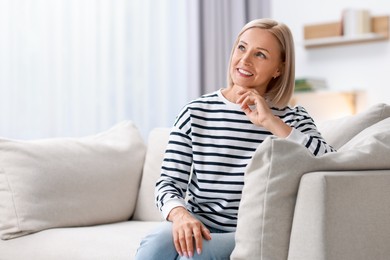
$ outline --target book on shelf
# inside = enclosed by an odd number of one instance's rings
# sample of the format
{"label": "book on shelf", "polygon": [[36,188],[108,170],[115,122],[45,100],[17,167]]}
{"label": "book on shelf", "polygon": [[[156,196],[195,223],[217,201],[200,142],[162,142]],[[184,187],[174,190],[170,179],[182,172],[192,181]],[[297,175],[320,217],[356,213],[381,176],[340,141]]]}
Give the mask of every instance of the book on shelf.
{"label": "book on shelf", "polygon": [[343,35],[347,37],[351,37],[369,33],[371,32],[371,18],[369,10],[363,9],[344,9],[342,15],[342,20],[343,28],[342,26],[343,31]]}
{"label": "book on shelf", "polygon": [[305,91],[312,91],[319,90],[327,88],[327,84],[325,79],[319,78],[299,78],[295,79],[295,87],[294,91],[296,92]]}

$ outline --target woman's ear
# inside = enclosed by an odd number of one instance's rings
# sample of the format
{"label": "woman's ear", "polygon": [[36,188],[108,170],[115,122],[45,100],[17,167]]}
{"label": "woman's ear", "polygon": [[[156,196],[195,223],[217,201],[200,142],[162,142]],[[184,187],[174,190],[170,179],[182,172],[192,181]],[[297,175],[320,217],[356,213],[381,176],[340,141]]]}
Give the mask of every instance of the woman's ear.
{"label": "woman's ear", "polygon": [[273,76],[274,79],[280,76],[282,73],[284,67],[284,63],[283,62],[275,72]]}

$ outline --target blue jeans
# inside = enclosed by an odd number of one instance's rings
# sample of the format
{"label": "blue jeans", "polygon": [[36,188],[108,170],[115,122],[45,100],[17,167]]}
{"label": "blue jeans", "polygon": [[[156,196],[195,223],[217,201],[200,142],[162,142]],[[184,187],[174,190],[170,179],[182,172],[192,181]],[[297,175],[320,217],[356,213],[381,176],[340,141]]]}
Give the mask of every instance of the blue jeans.
{"label": "blue jeans", "polygon": [[202,244],[202,251],[201,255],[197,255],[196,249],[192,258],[180,257],[174,247],[172,231],[172,222],[165,221],[158,226],[157,229],[143,239],[137,251],[135,260],[162,260],[160,259],[169,260],[186,260],[190,259],[197,260],[219,260],[230,259],[230,255],[234,248],[235,242],[234,238],[235,232],[224,233],[221,231],[210,229],[212,240],[207,240],[203,239]]}

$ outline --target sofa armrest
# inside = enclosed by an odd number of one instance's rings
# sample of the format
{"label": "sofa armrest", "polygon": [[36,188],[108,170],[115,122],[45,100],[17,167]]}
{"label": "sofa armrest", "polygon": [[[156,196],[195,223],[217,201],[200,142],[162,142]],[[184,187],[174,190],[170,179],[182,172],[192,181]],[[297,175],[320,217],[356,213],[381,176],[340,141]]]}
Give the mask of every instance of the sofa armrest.
{"label": "sofa armrest", "polygon": [[368,171],[315,172],[304,175],[301,180],[296,203],[290,240],[288,260],[335,259],[351,260],[368,259],[388,259],[390,252],[390,170],[372,170]]}

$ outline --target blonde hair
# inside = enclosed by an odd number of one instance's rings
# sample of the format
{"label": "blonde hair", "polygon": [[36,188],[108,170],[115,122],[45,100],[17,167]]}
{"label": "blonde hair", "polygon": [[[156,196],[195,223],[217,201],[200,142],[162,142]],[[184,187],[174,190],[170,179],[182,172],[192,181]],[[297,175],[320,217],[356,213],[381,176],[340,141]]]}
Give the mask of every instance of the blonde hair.
{"label": "blonde hair", "polygon": [[266,89],[265,97],[273,106],[281,108],[285,107],[290,100],[294,90],[295,80],[295,64],[294,41],[290,29],[285,24],[269,19],[256,19],[246,24],[241,30],[236,39],[231,52],[229,62],[227,79],[228,87],[233,87],[233,82],[230,73],[232,57],[241,36],[244,32],[251,28],[257,28],[264,29],[271,33],[279,41],[281,52],[281,60],[284,65],[280,76],[270,81]]}

